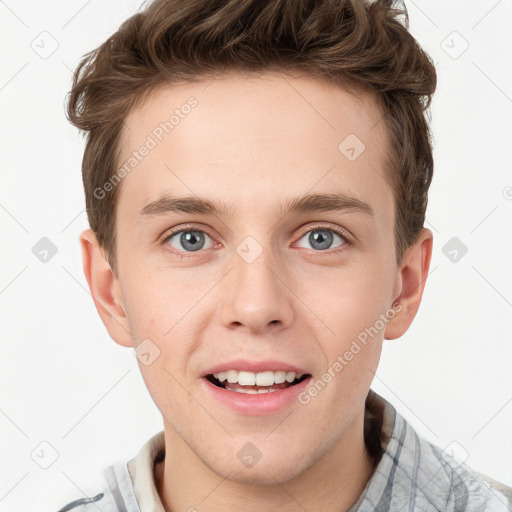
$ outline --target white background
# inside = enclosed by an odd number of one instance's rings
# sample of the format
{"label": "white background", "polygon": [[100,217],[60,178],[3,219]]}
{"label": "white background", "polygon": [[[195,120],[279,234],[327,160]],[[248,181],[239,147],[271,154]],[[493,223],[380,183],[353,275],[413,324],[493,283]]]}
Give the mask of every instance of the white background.
{"label": "white background", "polygon": [[[0,346],[0,512],[56,510],[71,500],[96,493],[101,471],[113,462],[130,460],[149,437],[163,428],[161,417],[144,386],[133,352],[111,341],[96,311],[83,276],[78,236],[87,226],[80,170],[84,142],[64,117],[64,100],[71,83],[71,73],[82,55],[99,45],[130,15],[140,7],[140,1],[109,0],[26,1],[0,1],[0,37],[3,61],[0,68],[1,148],[0,222],[2,233],[0,296],[2,339]],[[411,31],[436,62],[439,83],[432,110],[436,162],[427,215],[427,226],[434,232],[434,255],[422,305],[410,330],[400,340],[386,341],[381,364],[372,388],[391,401],[422,435],[442,448],[449,446],[473,468],[512,486],[512,156],[511,0],[452,1],[408,0]],[[35,257],[31,248],[44,236],[56,245],[58,252],[45,264]],[[455,264],[442,252],[443,246],[455,236],[469,249]],[[52,463],[52,450],[48,442],[59,456],[47,470],[39,466]],[[41,57],[38,53],[54,49],[53,55]]]}

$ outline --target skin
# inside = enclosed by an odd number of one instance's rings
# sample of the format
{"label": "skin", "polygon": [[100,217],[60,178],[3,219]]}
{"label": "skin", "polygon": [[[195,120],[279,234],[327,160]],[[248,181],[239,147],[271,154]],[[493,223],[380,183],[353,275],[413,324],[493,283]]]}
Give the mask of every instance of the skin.
{"label": "skin", "polygon": [[[364,403],[380,358],[383,339],[396,339],[406,332],[419,308],[432,254],[432,232],[424,228],[397,267],[395,259],[393,191],[383,178],[388,140],[376,101],[364,93],[353,94],[310,77],[271,73],[257,76],[227,75],[203,82],[162,86],[128,116],[121,143],[123,162],[172,111],[193,96],[199,103],[123,180],[116,214],[118,271],[115,277],[91,229],[80,236],[86,278],[99,313],[112,339],[124,347],[134,347],[147,338],[159,348],[161,354],[148,366],[138,363],[146,385],[164,420],[166,460],[155,468],[158,490],[166,511],[202,510],[218,512],[238,510],[329,511],[348,510],[361,494],[373,471],[363,440]],[[401,310],[306,406],[297,402],[281,412],[264,416],[240,415],[213,401],[203,388],[201,377],[211,365],[240,357],[259,360],[275,358],[307,369],[315,378],[320,378],[365,328],[369,327],[398,300]],[[335,191],[349,194],[372,206],[374,217],[354,210],[284,214],[280,205],[286,200],[300,195]],[[141,218],[140,209],[163,194],[190,195],[228,203],[238,213],[222,215],[171,212]],[[205,231],[204,248],[194,252],[180,244],[180,234],[163,244],[159,239],[173,228]],[[308,239],[313,230],[338,227],[348,230],[352,240],[333,234],[331,246],[323,251]],[[349,161],[337,147],[351,132],[364,142],[366,149],[355,161]],[[249,264],[236,251],[238,245],[251,235],[263,250],[260,256]],[[251,469],[243,465],[236,454],[247,442],[254,443],[263,456]]]}

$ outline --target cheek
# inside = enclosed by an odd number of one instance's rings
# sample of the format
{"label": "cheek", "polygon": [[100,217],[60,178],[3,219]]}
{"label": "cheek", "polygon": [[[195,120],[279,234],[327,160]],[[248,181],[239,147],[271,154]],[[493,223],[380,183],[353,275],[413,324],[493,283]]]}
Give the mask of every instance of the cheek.
{"label": "cheek", "polygon": [[136,345],[141,344],[140,351],[144,350],[142,343],[147,344],[150,353],[159,355],[151,365],[146,367],[143,360],[139,358],[141,371],[147,383],[152,380],[154,388],[164,384],[168,387],[173,381],[169,373],[182,375],[188,359],[196,346],[196,341],[204,327],[205,319],[209,318],[208,313],[205,309],[207,302],[201,300],[210,286],[207,282],[198,282],[189,276],[185,277],[178,272],[156,269],[149,272],[134,272],[134,276],[126,287],[126,307],[133,338]]}
{"label": "cheek", "polygon": [[305,298],[304,302],[311,311],[308,316],[314,315],[325,322],[326,326],[334,331],[333,335],[343,338],[352,335],[362,328],[373,324],[380,314],[386,293],[385,284],[379,281],[379,273],[367,265],[364,269],[350,268],[346,267],[334,268],[328,273],[318,273],[302,277],[297,295]]}
{"label": "cheek", "polygon": [[146,365],[139,362],[140,371],[148,391],[157,407],[167,419],[178,418],[186,423],[187,421],[192,422],[194,415],[198,416],[198,411],[193,410],[195,403],[191,400],[188,391],[190,387],[183,377],[182,373],[177,371],[171,366],[169,361],[176,359],[176,355],[171,356],[167,351],[163,350],[160,354],[150,365]]}
{"label": "cheek", "polygon": [[152,270],[148,271],[140,271],[134,270],[130,275],[123,290],[125,294],[125,302],[131,325],[136,329],[133,334],[136,339],[153,336],[161,339],[187,313],[200,296],[196,285],[191,285],[194,281],[190,279],[186,280],[176,272]]}
{"label": "cheek", "polygon": [[379,361],[386,324],[381,321],[381,315],[386,312],[387,284],[382,280],[381,267],[377,265],[370,265],[367,260],[362,268],[339,268],[327,278],[321,275],[314,279],[306,279],[302,282],[308,285],[301,289],[303,294],[308,290],[306,304],[312,310],[304,309],[304,315],[312,319],[309,323],[316,331],[318,342],[324,355],[324,371],[337,376],[334,387],[349,401],[355,389],[364,389],[371,381]]}

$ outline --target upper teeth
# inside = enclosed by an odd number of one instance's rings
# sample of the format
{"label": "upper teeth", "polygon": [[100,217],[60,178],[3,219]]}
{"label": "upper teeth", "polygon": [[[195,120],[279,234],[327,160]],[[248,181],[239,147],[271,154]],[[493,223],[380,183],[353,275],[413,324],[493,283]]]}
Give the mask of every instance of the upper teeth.
{"label": "upper teeth", "polygon": [[212,374],[215,378],[222,382],[226,380],[230,383],[237,383],[241,385],[254,386],[252,385],[263,386],[271,386],[274,384],[284,383],[286,381],[290,383],[296,379],[300,379],[304,374],[296,374],[295,372],[275,371],[268,371],[256,373],[245,371],[229,370]]}

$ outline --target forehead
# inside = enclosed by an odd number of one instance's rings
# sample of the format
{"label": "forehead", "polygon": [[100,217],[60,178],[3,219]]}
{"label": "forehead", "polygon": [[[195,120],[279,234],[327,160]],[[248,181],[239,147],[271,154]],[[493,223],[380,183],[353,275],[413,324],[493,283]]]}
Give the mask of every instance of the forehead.
{"label": "forehead", "polygon": [[164,195],[194,195],[210,199],[220,199],[236,208],[237,214],[254,212],[257,203],[260,215],[272,211],[282,199],[316,192],[343,191],[373,205],[373,210],[392,210],[392,192],[384,179],[387,150],[387,139],[380,111],[373,97],[362,93],[352,94],[340,87],[306,76],[267,73],[263,75],[226,75],[202,81],[161,86],[150,95],[143,105],[133,110],[126,119],[120,143],[120,162],[128,171],[122,181],[119,205],[127,215],[136,208],[138,214],[145,205]]}

